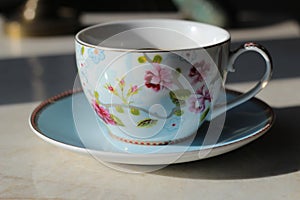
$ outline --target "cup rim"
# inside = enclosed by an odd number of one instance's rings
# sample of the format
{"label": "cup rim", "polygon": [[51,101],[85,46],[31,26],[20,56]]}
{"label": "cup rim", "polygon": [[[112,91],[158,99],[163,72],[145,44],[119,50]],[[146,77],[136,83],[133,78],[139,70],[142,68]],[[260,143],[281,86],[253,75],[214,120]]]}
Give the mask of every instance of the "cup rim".
{"label": "cup rim", "polygon": [[[186,20],[170,19],[137,19],[133,20],[120,20],[93,25],[85,28],[79,31],[75,36],[75,42],[85,46],[98,49],[111,51],[126,52],[131,52],[148,53],[163,52],[192,50],[201,49],[206,49],[221,45],[226,43],[230,41],[231,37],[230,33],[226,30],[220,27],[214,25],[198,22]],[[108,47],[91,44],[80,39],[80,35],[81,35],[87,31],[93,29],[100,27],[117,24],[133,23],[138,22],[168,22],[166,21],[178,22],[189,23],[197,25],[201,25],[203,26],[212,28],[217,29],[226,33],[226,37],[218,42],[214,43],[215,44],[206,45],[199,47],[182,48],[172,49],[136,49],[122,48]]]}

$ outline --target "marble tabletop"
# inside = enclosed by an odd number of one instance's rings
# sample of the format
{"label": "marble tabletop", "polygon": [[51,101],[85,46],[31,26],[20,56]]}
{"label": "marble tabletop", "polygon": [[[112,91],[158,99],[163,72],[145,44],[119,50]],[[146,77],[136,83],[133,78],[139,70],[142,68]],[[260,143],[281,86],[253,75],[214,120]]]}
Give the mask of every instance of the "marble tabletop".
{"label": "marble tabletop", "polygon": [[[299,51],[300,41],[299,37],[270,39],[259,40],[255,39],[269,49],[274,61],[274,73],[272,81],[257,97],[266,102],[273,108],[276,115],[276,122],[269,132],[257,140],[239,149],[223,155],[204,160],[186,163],[170,165],[162,169],[149,173],[128,173],[113,169],[96,160],[92,156],[79,154],[57,147],[38,138],[29,128],[28,119],[32,111],[41,101],[65,90],[71,89],[76,73],[74,57],[71,46],[62,47],[62,51],[50,55],[28,52],[24,54],[2,54],[0,61],[0,91],[2,95],[0,99],[0,199],[155,199],[159,198],[164,199],[266,199],[300,199],[300,117],[300,72]],[[245,91],[253,84],[260,72],[258,66],[260,61],[254,61],[255,55],[245,55],[245,58],[238,61],[238,74],[248,74],[243,78],[239,75],[232,74],[229,78],[229,88],[241,91]],[[239,45],[244,41],[234,40],[233,48]],[[43,40],[39,39],[38,46],[40,47]],[[19,52],[26,52],[21,46]],[[45,43],[50,42],[45,38]]]}

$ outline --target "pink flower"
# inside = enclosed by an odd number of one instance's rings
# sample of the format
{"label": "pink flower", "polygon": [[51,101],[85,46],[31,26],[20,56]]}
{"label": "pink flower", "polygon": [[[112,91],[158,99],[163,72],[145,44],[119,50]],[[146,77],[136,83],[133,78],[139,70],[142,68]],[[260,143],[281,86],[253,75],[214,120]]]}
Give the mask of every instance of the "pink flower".
{"label": "pink flower", "polygon": [[193,97],[190,97],[188,101],[189,101],[190,105],[189,109],[191,112],[198,113],[202,112],[205,108],[205,106],[204,102],[200,102],[195,96],[191,96]]}
{"label": "pink flower", "polygon": [[124,89],[125,83],[124,76],[123,78],[119,80],[117,78],[119,87],[121,90],[122,92]]}
{"label": "pink flower", "polygon": [[206,61],[202,60],[201,62],[198,62],[194,64],[192,68],[191,68],[189,73],[189,77],[193,78],[192,84],[195,84],[199,82],[203,81],[203,77],[204,79],[210,69],[210,64],[204,62]]}
{"label": "pink flower", "polygon": [[130,96],[138,93],[138,86],[136,85],[132,86],[131,86],[128,91],[127,93],[127,97],[129,97]]}
{"label": "pink flower", "polygon": [[125,82],[123,77],[119,82],[120,85],[123,86],[125,85]]}
{"label": "pink flower", "polygon": [[138,89],[138,87],[139,86],[135,85],[131,87],[131,91],[129,91],[133,94],[137,93]]}
{"label": "pink flower", "polygon": [[114,92],[114,88],[110,85],[107,87],[109,91]]}
{"label": "pink flower", "polygon": [[113,92],[115,90],[111,85],[106,88],[110,90],[109,91]]}
{"label": "pink flower", "polygon": [[201,112],[206,108],[205,103],[207,101],[211,102],[211,97],[207,88],[204,87],[204,84],[201,88],[197,89],[196,94],[196,96],[193,96],[189,98],[189,102],[190,104],[189,110],[192,112],[197,113]]}
{"label": "pink flower", "polygon": [[104,108],[105,107],[99,105],[96,101],[93,101],[92,105],[96,112],[99,117],[107,124],[116,125],[116,122],[112,118],[108,110]]}
{"label": "pink flower", "polygon": [[144,77],[146,87],[151,88],[156,92],[163,88],[167,87],[167,88],[172,86],[172,74],[170,70],[166,68],[162,68],[158,63],[153,63],[153,70],[150,70],[146,71],[146,73]]}
{"label": "pink flower", "polygon": [[211,97],[209,92],[207,88],[203,85],[202,87],[197,89],[196,93],[197,95],[197,99],[198,99],[204,102],[204,101],[208,101],[211,102]]}
{"label": "pink flower", "polygon": [[115,88],[109,84],[106,84],[104,87],[110,91],[108,92],[114,93],[112,94],[117,94],[117,92]]}

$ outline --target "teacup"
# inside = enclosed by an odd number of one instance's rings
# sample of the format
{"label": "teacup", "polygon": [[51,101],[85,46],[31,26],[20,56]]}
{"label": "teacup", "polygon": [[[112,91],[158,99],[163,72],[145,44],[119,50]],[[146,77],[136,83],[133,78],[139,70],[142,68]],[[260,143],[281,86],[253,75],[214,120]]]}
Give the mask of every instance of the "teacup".
{"label": "teacup", "polygon": [[[112,137],[125,142],[143,145],[162,145],[171,144],[183,141],[194,136],[205,120],[210,120],[232,108],[250,99],[266,86],[271,76],[272,70],[271,58],[265,48],[255,43],[246,43],[235,51],[230,53],[230,34],[224,29],[211,25],[189,21],[156,19],[154,20],[141,20],[121,21],[102,24],[86,28],[79,32],[76,36],[76,56],[78,72],[85,95],[99,120],[106,124]],[[224,84],[226,79],[227,72],[234,72],[233,64],[238,56],[247,51],[254,51],[260,54],[265,61],[265,73],[259,82],[250,90],[230,102],[225,102],[226,97]]]}

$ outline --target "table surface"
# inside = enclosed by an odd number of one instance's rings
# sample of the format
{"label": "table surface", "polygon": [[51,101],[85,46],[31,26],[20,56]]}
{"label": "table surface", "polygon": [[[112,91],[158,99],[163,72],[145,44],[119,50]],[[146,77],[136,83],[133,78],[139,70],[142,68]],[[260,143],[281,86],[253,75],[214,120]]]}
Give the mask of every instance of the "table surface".
{"label": "table surface", "polygon": [[[131,174],[112,169],[96,160],[91,156],[79,154],[57,147],[38,138],[29,128],[28,119],[32,111],[41,101],[65,90],[71,89],[76,75],[76,71],[72,37],[64,37],[11,40],[2,35],[0,39],[3,43],[5,48],[0,48],[0,90],[1,94],[0,103],[0,199],[26,199],[46,199],[50,198],[63,199],[177,199],[295,199],[300,199],[300,117],[300,96],[299,27],[292,26],[289,22],[288,37],[283,36],[281,25],[253,30],[242,30],[244,37],[238,37],[239,32],[233,32],[233,48],[237,47],[247,38],[257,41],[265,46],[273,57],[274,67],[273,79],[270,83],[257,97],[272,106],[276,115],[276,122],[269,132],[257,140],[235,151],[209,159],[187,163],[170,165],[160,170],[149,173]],[[249,54],[240,59],[237,64],[237,72],[229,77],[229,88],[245,92],[255,81],[261,73],[261,62],[256,55]],[[279,31],[278,37],[259,37],[255,35],[259,32],[266,34],[270,29]]]}

